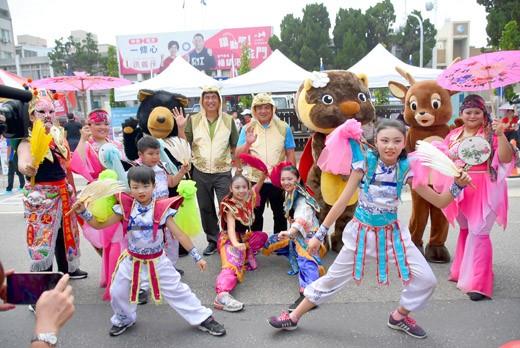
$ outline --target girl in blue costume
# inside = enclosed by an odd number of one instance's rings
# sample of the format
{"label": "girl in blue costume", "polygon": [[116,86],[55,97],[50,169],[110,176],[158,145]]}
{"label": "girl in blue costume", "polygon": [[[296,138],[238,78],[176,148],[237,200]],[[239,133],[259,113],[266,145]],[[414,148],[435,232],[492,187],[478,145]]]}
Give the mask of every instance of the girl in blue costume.
{"label": "girl in blue costume", "polygon": [[[351,280],[361,281],[363,274],[365,257],[377,258],[377,277],[380,284],[388,284],[388,265],[395,260],[399,275],[405,286],[402,292],[399,307],[390,314],[387,325],[392,329],[401,330],[415,338],[426,338],[426,332],[409,316],[410,312],[423,308],[432,294],[436,285],[436,279],[430,267],[412,241],[408,229],[397,220],[397,209],[403,184],[411,184],[412,175],[409,171],[409,164],[404,150],[405,142],[405,127],[400,121],[384,120],[378,124],[376,131],[376,153],[370,150],[362,153],[357,142],[350,142],[353,154],[352,167],[349,180],[341,195],[328,214],[319,229],[309,243],[307,251],[315,253],[328,232],[329,228],[340,215],[359,186],[359,200],[354,217],[345,228],[343,235],[344,246],[325,275],[306,287],[304,292],[305,298],[293,312],[270,318],[269,322],[274,328],[288,330],[295,329],[300,318],[311,309],[327,300]],[[454,198],[471,180],[467,174],[462,172],[460,177],[456,179],[449,192],[437,193],[427,186],[417,186],[416,191],[424,198],[440,208],[447,206]]]}
{"label": "girl in blue costume", "polygon": [[288,257],[291,269],[287,274],[292,275],[299,274],[299,290],[300,296],[294,303],[289,306],[289,312],[293,311],[304,298],[303,293],[306,287],[326,272],[322,265],[321,260],[327,250],[322,244],[319,255],[311,255],[307,250],[307,243],[313,236],[319,227],[319,222],[317,216],[320,209],[318,203],[306,190],[300,183],[300,175],[298,169],[289,162],[283,162],[279,164],[282,167],[279,180],[281,186],[285,192],[284,211],[289,223],[289,229],[278,234],[273,234],[266,243],[262,252],[265,256],[274,252],[279,255],[283,255]]}

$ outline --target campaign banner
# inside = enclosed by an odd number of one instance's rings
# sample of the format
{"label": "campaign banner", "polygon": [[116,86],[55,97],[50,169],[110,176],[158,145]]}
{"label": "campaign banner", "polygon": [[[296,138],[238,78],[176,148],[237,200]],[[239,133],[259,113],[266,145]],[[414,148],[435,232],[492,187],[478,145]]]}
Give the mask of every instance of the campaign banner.
{"label": "campaign banner", "polygon": [[181,56],[195,67],[208,73],[214,70],[231,70],[233,74],[239,68],[242,46],[248,44],[250,51],[251,67],[256,67],[272,53],[268,41],[272,34],[272,27],[250,27],[248,28],[233,28],[216,30],[191,31],[166,33],[128,35],[116,37],[120,70],[121,74],[159,73],[165,70],[176,56]]}

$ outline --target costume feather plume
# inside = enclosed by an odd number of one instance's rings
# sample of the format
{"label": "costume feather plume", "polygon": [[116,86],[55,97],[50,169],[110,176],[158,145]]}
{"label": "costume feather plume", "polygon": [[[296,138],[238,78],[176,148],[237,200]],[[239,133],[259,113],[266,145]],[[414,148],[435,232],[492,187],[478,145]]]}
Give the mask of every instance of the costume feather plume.
{"label": "costume feather plume", "polygon": [[440,150],[430,143],[422,140],[417,141],[416,150],[415,154],[419,161],[425,166],[433,169],[447,176],[454,177],[460,177],[460,171],[451,159]]}
{"label": "costume feather plume", "polygon": [[[30,149],[33,160],[32,165],[36,168],[38,168],[40,164],[44,159],[49,149],[50,144],[52,140],[52,136],[46,132],[45,127],[43,123],[40,119],[36,119],[33,125],[31,133],[30,144]],[[34,185],[34,176],[31,180],[31,184]]]}
{"label": "costume feather plume", "polygon": [[191,149],[189,143],[184,139],[177,137],[173,137],[170,141],[171,146],[168,148],[173,156],[180,162],[185,165],[189,163],[191,159]]}
{"label": "costume feather plume", "polygon": [[71,213],[76,207],[78,203],[83,203],[87,207],[94,201],[101,198],[111,196],[123,192],[127,189],[125,185],[119,181],[114,179],[106,179],[104,180],[97,180],[87,185],[81,192],[78,196],[75,204],[74,204],[69,212],[67,212],[67,215]]}
{"label": "costume feather plume", "polygon": [[199,207],[197,201],[196,192],[197,190],[195,181],[191,180],[181,180],[177,187],[177,191],[184,199],[175,216],[175,221],[178,226],[184,233],[190,237],[196,237],[199,233],[203,231]]}
{"label": "costume feather plume", "polygon": [[241,161],[245,164],[262,172],[266,174],[268,174],[268,169],[265,163],[259,158],[255,156],[245,153],[243,153],[238,156]]}

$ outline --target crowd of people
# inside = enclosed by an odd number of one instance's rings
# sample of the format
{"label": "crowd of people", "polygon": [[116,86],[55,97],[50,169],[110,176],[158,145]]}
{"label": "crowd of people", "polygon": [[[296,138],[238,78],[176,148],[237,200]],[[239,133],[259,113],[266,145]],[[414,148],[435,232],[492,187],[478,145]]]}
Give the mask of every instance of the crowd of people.
{"label": "crowd of people", "polygon": [[[88,276],[80,267],[80,232],[96,247],[102,257],[102,278],[99,285],[106,288],[104,299],[110,301],[113,311],[109,334],[116,337],[136,323],[137,304],[145,304],[150,296],[157,303],[163,299],[190,324],[215,336],[223,336],[227,331],[181,279],[182,271],[176,268],[180,243],[202,272],[206,267],[204,256],[220,253],[221,270],[215,281],[214,309],[237,313],[245,306],[231,294],[237,285],[245,286],[246,273],[258,267],[257,255],[274,253],[287,257],[291,274],[298,275],[299,297],[282,314],[269,318],[269,324],[276,329],[293,330],[306,312],[325,302],[350,281],[361,282],[366,259],[376,259],[378,283],[387,284],[389,264],[394,261],[404,286],[398,306],[390,315],[386,325],[416,338],[426,338],[426,332],[409,314],[421,309],[429,302],[438,281],[421,251],[413,243],[406,225],[398,220],[397,214],[402,187],[408,184],[424,199],[445,211],[449,220],[458,222],[460,230],[449,279],[474,302],[493,297],[493,267],[490,231],[495,222],[503,226],[507,221],[507,188],[505,178],[511,169],[515,153],[506,135],[506,124],[490,117],[482,98],[474,95],[467,96],[460,108],[461,126],[453,130],[440,146],[454,162],[460,164],[457,147],[467,137],[479,136],[489,141],[492,153],[489,161],[472,167],[460,165],[460,176],[454,179],[442,193],[426,183],[414,183],[414,166],[404,150],[406,131],[405,124],[397,120],[382,120],[376,125],[374,145],[347,141],[351,149],[350,177],[341,195],[323,221],[318,220],[320,206],[302,182],[297,167],[293,134],[288,124],[276,116],[276,107],[269,93],[255,95],[250,110],[252,120],[238,129],[236,118],[222,111],[222,98],[218,89],[209,87],[201,92],[201,112],[185,118],[180,109],[173,109],[179,136],[188,142],[192,152],[191,164],[179,164],[176,174],[169,173],[160,162],[161,142],[150,136],[144,136],[137,144],[139,159],[131,163],[126,160],[122,146],[109,138],[109,114],[103,110],[90,111],[84,126],[70,125],[69,135],[79,130],[79,140],[67,143],[63,134],[52,131],[54,111],[52,102],[45,96],[35,97],[28,108],[31,121],[41,120],[53,139],[44,160],[36,166],[27,138],[17,148],[18,171],[27,179],[23,192],[30,271],[51,271],[56,257],[58,270],[66,275],[53,291],[63,293],[63,301],[72,302],[67,279],[80,279]],[[131,168],[117,177],[128,184],[128,193],[120,194],[110,216],[102,221],[81,203],[75,202],[76,191],[71,172],[81,175],[89,182],[99,180],[105,167],[99,157],[100,149],[108,145],[114,147],[123,161],[131,164]],[[175,221],[183,199],[170,191],[189,175],[196,183],[196,194],[207,245],[201,254]],[[346,226],[343,235],[344,246],[326,271],[321,260],[327,249],[328,231],[357,190],[360,194],[354,217]],[[243,154],[252,155],[263,162],[267,170],[241,164],[238,158]],[[265,231],[263,215],[267,204],[273,212],[273,231]],[[54,296],[52,292],[33,306],[38,320],[46,308],[45,299]],[[48,329],[57,331],[66,320]],[[11,309],[10,304],[3,304],[1,310]],[[69,307],[65,311],[70,316],[75,309]]]}

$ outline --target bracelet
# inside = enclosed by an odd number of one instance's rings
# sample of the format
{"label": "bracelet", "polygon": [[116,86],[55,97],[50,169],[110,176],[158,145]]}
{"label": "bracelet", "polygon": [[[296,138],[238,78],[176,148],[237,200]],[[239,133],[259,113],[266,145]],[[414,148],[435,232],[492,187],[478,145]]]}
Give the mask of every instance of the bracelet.
{"label": "bracelet", "polygon": [[193,247],[189,252],[189,254],[193,259],[195,263],[199,262],[202,258],[202,257],[196,248],[197,247]]}
{"label": "bracelet", "polygon": [[314,235],[314,237],[318,239],[322,243],[325,239],[328,233],[329,228],[322,224],[319,228]]}
{"label": "bracelet", "polygon": [[450,190],[451,195],[455,198],[462,192],[463,188],[455,183],[453,183],[450,187],[449,192]]}
{"label": "bracelet", "polygon": [[90,221],[93,217],[93,214],[89,211],[86,209],[82,212],[78,214],[86,221]]}

